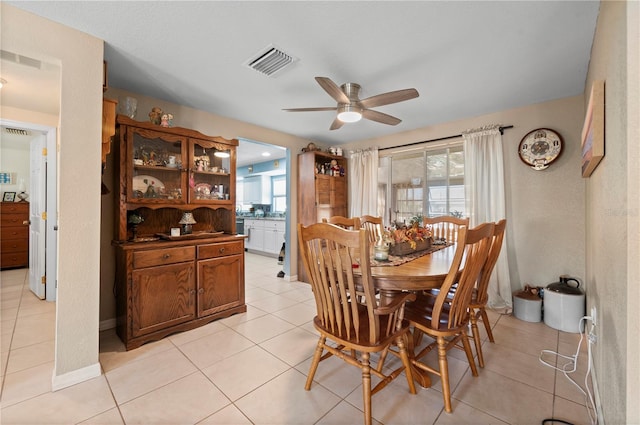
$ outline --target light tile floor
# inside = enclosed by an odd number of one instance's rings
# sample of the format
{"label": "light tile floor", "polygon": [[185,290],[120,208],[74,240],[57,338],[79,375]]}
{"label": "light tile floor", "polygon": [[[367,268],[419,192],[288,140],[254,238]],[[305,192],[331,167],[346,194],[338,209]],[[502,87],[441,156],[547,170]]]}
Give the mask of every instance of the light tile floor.
{"label": "light tile floor", "polygon": [[[359,370],[335,358],[321,362],[311,391],[304,391],[305,378],[318,337],[311,323],[315,310],[313,297],[307,284],[276,278],[281,268],[275,259],[247,253],[246,270],[246,291],[247,313],[220,320],[194,330],[174,335],[127,352],[112,329],[100,334],[100,361],[103,371],[101,376],[56,392],[51,391],[54,356],[55,304],[36,299],[29,290],[27,269],[3,271],[0,276],[2,317],[1,424],[362,424],[362,402]],[[543,419],[555,417],[575,424],[590,424],[584,396],[562,373],[540,364],[540,350],[547,349],[570,355],[576,351],[579,335],[560,332],[539,323],[523,322],[511,316],[490,313],[496,343],[483,342],[486,365],[474,379],[461,351],[454,350],[449,358],[454,413],[444,413],[439,378],[432,376],[435,385],[431,389],[418,388],[418,394],[410,396],[403,376],[373,397],[373,416],[376,424],[540,424]],[[588,351],[582,349],[578,370],[572,376],[584,387]],[[428,361],[437,365],[434,357]]]}

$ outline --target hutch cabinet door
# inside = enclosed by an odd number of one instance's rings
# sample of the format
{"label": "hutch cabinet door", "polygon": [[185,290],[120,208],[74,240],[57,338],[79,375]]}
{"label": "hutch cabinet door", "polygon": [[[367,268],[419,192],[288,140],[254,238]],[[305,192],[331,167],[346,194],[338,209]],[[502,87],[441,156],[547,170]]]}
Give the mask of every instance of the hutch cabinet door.
{"label": "hutch cabinet door", "polygon": [[202,260],[198,260],[198,316],[200,317],[226,310],[233,307],[244,305],[244,255],[240,254]]}
{"label": "hutch cabinet door", "polygon": [[186,204],[186,177],[183,177],[183,170],[189,166],[182,161],[187,161],[187,137],[134,127],[127,127],[127,153],[121,157],[127,162],[122,167],[127,170],[126,193],[127,201],[131,203],[148,204]]}
{"label": "hutch cabinet door", "polygon": [[194,319],[196,308],[194,262],[189,262],[139,269],[132,271],[132,283],[131,294],[133,307],[131,329],[133,337],[140,336]]}
{"label": "hutch cabinet door", "polygon": [[196,204],[209,204],[214,203],[231,204],[235,197],[235,178],[231,179],[232,171],[235,167],[235,148],[228,145],[208,141],[193,139],[189,139],[190,172],[189,185],[189,202]]}

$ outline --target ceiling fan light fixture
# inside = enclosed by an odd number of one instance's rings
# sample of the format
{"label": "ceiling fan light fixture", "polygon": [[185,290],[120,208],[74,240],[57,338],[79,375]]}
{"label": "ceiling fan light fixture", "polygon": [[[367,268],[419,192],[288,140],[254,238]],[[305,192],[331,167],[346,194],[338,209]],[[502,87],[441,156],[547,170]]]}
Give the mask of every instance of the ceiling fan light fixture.
{"label": "ceiling fan light fixture", "polygon": [[361,120],[362,116],[362,109],[356,106],[350,105],[341,105],[338,107],[338,111],[337,118],[341,121],[347,123],[352,123]]}

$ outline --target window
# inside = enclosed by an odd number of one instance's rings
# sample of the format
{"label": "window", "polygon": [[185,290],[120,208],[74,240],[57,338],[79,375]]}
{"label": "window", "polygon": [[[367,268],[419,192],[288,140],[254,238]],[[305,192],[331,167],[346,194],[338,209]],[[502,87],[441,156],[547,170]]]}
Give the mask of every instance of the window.
{"label": "window", "polygon": [[272,211],[280,213],[286,212],[286,205],[287,201],[286,192],[286,175],[281,175],[279,176],[275,176],[271,178],[272,190]]}
{"label": "window", "polygon": [[445,215],[468,216],[465,208],[464,169],[464,154],[462,141],[456,141],[445,145],[431,146],[408,152],[395,152],[380,158],[379,175],[379,205],[378,214],[385,217],[385,223],[396,222],[408,222],[415,216],[428,216],[432,217]]}

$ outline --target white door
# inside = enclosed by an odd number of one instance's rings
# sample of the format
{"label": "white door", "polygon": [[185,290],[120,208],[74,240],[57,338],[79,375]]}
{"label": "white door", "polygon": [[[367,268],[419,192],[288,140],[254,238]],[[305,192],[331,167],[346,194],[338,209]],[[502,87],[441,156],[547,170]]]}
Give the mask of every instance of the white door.
{"label": "white door", "polygon": [[46,298],[46,220],[46,184],[47,180],[46,171],[46,153],[47,141],[45,136],[41,134],[33,139],[30,144],[30,184],[29,191],[30,210],[29,255],[29,279],[31,291],[42,300]]}

